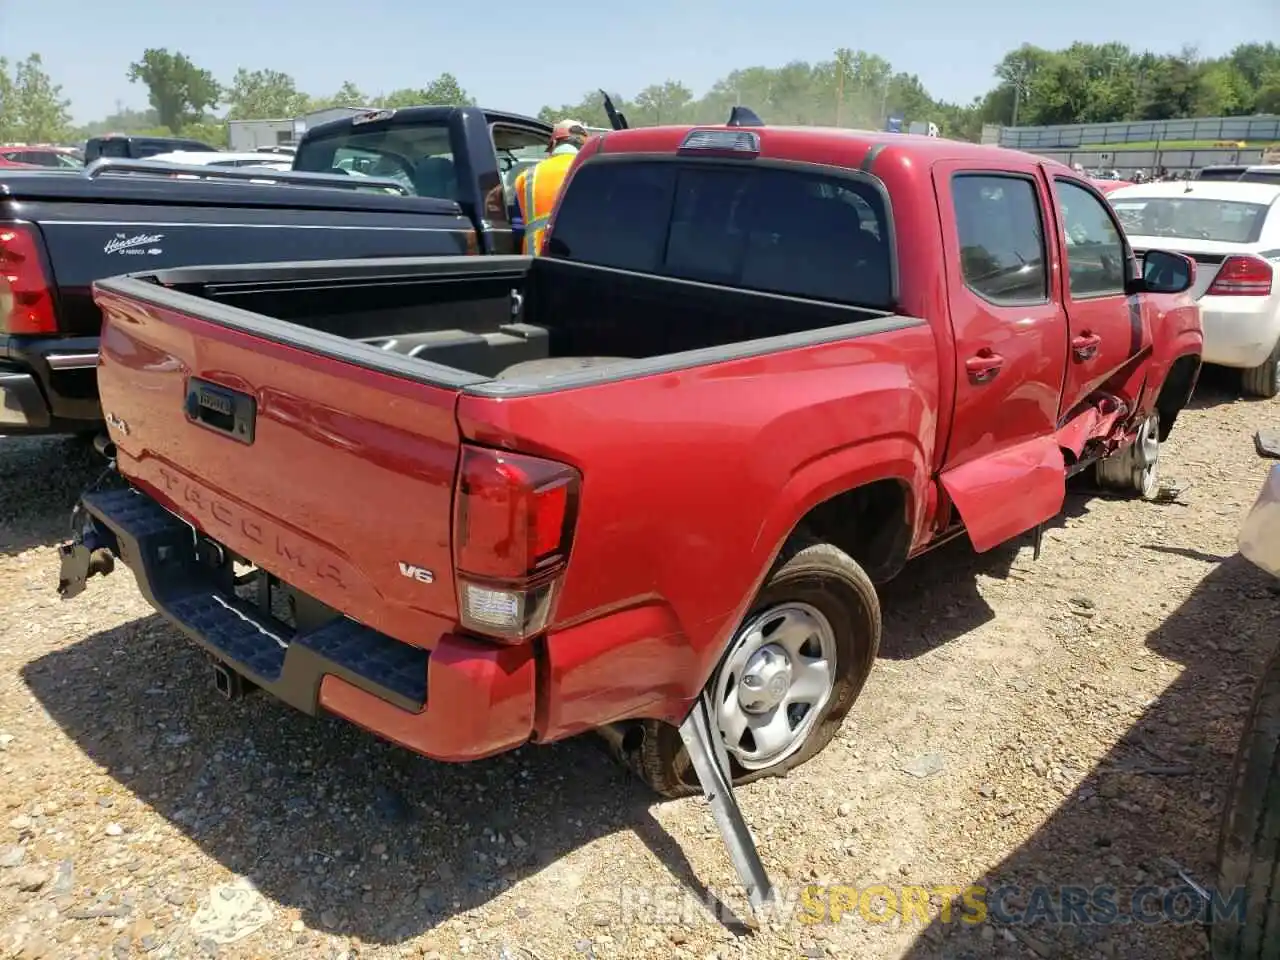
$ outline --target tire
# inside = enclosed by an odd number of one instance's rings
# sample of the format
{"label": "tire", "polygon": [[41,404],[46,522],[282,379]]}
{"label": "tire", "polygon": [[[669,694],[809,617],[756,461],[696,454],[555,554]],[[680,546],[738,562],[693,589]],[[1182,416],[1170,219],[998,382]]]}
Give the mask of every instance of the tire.
{"label": "tire", "polygon": [[1153,499],[1159,488],[1160,416],[1158,411],[1153,411],[1148,419],[1139,427],[1138,434],[1133,443],[1109,457],[1095,463],[1095,477],[1100,487],[1144,499]]}
{"label": "tire", "polygon": [[1251,397],[1269,399],[1280,395],[1280,343],[1279,341],[1268,359],[1256,367],[1242,371],[1242,391]]}
{"label": "tire", "polygon": [[[829,692],[823,701],[808,708],[789,749],[774,759],[763,757],[757,763],[745,765],[727,742],[733,784],[745,784],[766,776],[783,776],[821,752],[833,738],[860,693],[873,667],[881,636],[881,612],[874,585],[862,568],[844,552],[829,544],[804,540],[786,546],[707,684],[713,692],[732,678],[733,670],[745,670],[735,659],[746,647],[748,633],[769,638],[770,622],[795,614],[800,617],[817,613],[809,622],[817,624],[824,619],[831,631],[826,645],[835,651]],[[669,799],[703,791],[676,727],[654,720],[640,721],[638,742],[632,737],[623,755],[631,769],[658,794]],[[777,707],[754,716],[776,715]]]}
{"label": "tire", "polygon": [[1245,891],[1243,917],[1228,910],[1228,916],[1211,918],[1210,936],[1213,960],[1280,960],[1280,648],[1267,663],[1248,712],[1234,764],[1231,787],[1222,818],[1218,850],[1218,895],[1226,902],[1237,888]]}

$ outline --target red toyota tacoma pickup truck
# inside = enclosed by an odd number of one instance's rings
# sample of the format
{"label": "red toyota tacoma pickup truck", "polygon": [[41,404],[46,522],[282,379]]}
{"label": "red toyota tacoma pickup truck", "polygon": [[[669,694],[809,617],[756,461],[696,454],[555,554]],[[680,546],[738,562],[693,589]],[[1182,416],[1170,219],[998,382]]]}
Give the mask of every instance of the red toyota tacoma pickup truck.
{"label": "red toyota tacoma pickup truck", "polygon": [[390,259],[175,269],[96,282],[104,324],[98,381],[120,484],[81,497],[77,537],[63,546],[62,594],[72,596],[121,557],[153,605],[216,658],[217,681],[228,693],[247,680],[306,712],[329,711],[425,756],[456,762],[602,729],[648,782],[666,796],[698,789],[678,728],[705,690],[736,782],[793,769],[826,746],[865,683],[876,656],[882,622],[874,584],[895,576],[910,558],[962,534],[981,552],[1042,525],[1062,509],[1068,475],[1093,468],[1102,484],[1139,495],[1152,493],[1160,446],[1195,387],[1202,341],[1190,259],[1154,250],[1138,265],[1107,202],[1089,181],[1034,155],[931,138],[837,130],[731,126],[625,129],[593,138],[578,157],[550,228],[548,255]]}

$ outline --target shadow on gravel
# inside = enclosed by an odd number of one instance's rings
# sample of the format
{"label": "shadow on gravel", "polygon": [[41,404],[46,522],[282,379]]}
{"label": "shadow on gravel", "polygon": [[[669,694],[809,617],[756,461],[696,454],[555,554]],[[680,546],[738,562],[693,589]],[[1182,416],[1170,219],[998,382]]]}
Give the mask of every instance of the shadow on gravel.
{"label": "shadow on gravel", "polygon": [[18,437],[0,436],[0,556],[15,555],[33,547],[48,546],[68,537],[71,510],[83,489],[95,481],[108,462],[95,451],[89,441],[71,437]]}
{"label": "shadow on gravel", "polygon": [[[1050,908],[1060,912],[1055,893],[1063,887],[1114,887],[1120,915],[1128,914],[1136,892],[1148,884],[1158,890],[1138,905],[1148,913],[1159,914],[1167,892],[1175,890],[1174,916],[1188,917],[1193,903],[1170,858],[1200,884],[1214,884],[1218,821],[1243,718],[1264,660],[1276,643],[1275,625],[1280,615],[1280,585],[1236,554],[1211,571],[1187,601],[1146,637],[1150,652],[1183,665],[1184,672],[1158,699],[1143,705],[1099,697],[1098,711],[1112,714],[1133,707],[1146,708],[1114,749],[1059,806],[1047,823],[1022,846],[977,882],[989,888],[1018,888],[1001,899],[1004,915],[979,926],[957,922],[936,921],[922,933],[906,956],[913,960],[990,960],[997,957],[1081,958],[1098,956],[1142,960],[1206,956],[1204,933],[1196,923],[1075,924],[1052,921],[1053,913],[1025,923],[1037,902],[1033,893],[1037,886],[1051,891]],[[994,939],[983,939],[982,926],[995,933]]]}
{"label": "shadow on gravel", "polygon": [[[953,641],[994,619],[996,614],[978,590],[978,577],[1005,579],[1017,575],[1012,569],[1020,551],[1033,545],[1034,537],[1030,532],[983,554],[976,553],[965,535],[910,562],[895,579],[879,587],[884,621],[879,657],[891,660],[911,660]],[[1068,522],[1088,514],[1088,503],[1095,493],[1073,483],[1061,512],[1045,524],[1042,552],[1063,548],[1061,542],[1049,542],[1048,533],[1066,528]],[[930,599],[927,611],[923,610],[918,598],[927,594]]]}
{"label": "shadow on gravel", "polygon": [[1270,403],[1270,400],[1246,396],[1242,394],[1241,370],[1211,365],[1207,365],[1203,367],[1194,393],[1186,408],[1194,410],[1212,409],[1223,404],[1234,403]]}
{"label": "shadow on gravel", "polygon": [[[335,717],[308,718],[261,693],[228,703],[213,691],[208,658],[156,615],[101,633],[35,661],[23,669],[23,679],[41,704],[90,759],[229,869],[252,879],[265,896],[301,910],[308,927],[375,943],[394,943],[419,935],[452,916],[486,903],[513,882],[536,872],[595,839],[620,831],[633,831],[677,880],[703,899],[708,895],[678,844],[648,811],[657,798],[620,768],[590,736],[464,765],[436,763],[387,744]],[[195,900],[206,891],[181,887],[182,865],[172,867],[177,896]],[[158,899],[174,894],[161,885],[153,891]],[[584,890],[600,877],[584,877]],[[616,907],[600,904],[602,917]]]}

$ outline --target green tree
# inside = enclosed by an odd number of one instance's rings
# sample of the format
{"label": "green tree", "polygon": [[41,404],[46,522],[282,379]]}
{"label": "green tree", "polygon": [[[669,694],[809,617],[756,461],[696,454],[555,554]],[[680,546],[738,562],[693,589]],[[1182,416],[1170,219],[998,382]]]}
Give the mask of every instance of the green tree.
{"label": "green tree", "polygon": [[249,70],[243,67],[238,69],[230,86],[223,91],[222,99],[229,107],[226,118],[230,120],[263,119],[291,119],[305,113],[312,105],[308,96],[298,91],[294,79],[286,73],[272,70]]}
{"label": "green tree", "polygon": [[62,88],[54,83],[44,68],[41,55],[34,53],[13,65],[12,72],[8,60],[0,59],[0,141],[15,140],[26,142],[57,142],[70,138],[71,130],[70,101],[62,97]]}
{"label": "green tree", "polygon": [[348,107],[363,107],[369,105],[372,99],[365,94],[352,81],[346,80],[336,93],[330,97],[317,99],[312,102],[311,109],[318,109],[341,106]]}
{"label": "green tree", "polygon": [[144,51],[140,60],[130,64],[128,77],[132,83],[142,82],[147,88],[149,103],[156,112],[161,125],[176,134],[186,125],[204,120],[205,109],[217,106],[222,91],[211,72],[196,67],[184,54],[171,52],[163,48],[152,48]]}
{"label": "green tree", "polygon": [[645,88],[636,96],[633,107],[628,119],[638,125],[657,125],[678,123],[688,119],[689,110],[694,100],[692,91],[681,82],[668,80],[660,84],[655,84]]}
{"label": "green tree", "polygon": [[18,114],[14,83],[7,58],[0,57],[0,142],[5,142],[17,139],[16,134],[18,123]]}
{"label": "green tree", "polygon": [[[574,119],[588,126],[609,128],[610,124],[603,103],[603,99],[598,91],[591,91],[584,94],[582,98],[576,103],[557,106],[544,106],[537,115],[540,120],[553,124],[562,119]],[[629,112],[630,106],[620,94],[614,92],[609,95],[618,109],[625,113]],[[628,114],[628,121],[632,119]]]}
{"label": "green tree", "polygon": [[474,105],[474,101],[466,92],[452,74],[443,73],[424,88],[406,88],[395,90],[389,94],[377,98],[373,105],[388,108],[400,108],[427,105],[461,106]]}

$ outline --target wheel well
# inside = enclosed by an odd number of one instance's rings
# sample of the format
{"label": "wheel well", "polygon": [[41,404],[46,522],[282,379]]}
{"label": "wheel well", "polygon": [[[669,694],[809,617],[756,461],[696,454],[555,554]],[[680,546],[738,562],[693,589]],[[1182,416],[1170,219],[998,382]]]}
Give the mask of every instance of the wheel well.
{"label": "wheel well", "polygon": [[1187,355],[1176,358],[1166,377],[1156,401],[1156,408],[1160,416],[1159,438],[1162,443],[1168,438],[1179,413],[1189,402],[1201,368],[1201,358],[1193,355]]}
{"label": "wheel well", "polygon": [[881,583],[894,577],[905,565],[911,542],[912,523],[910,494],[905,484],[898,480],[886,479],[842,492],[813,507],[797,525],[798,530],[837,547],[854,559],[874,582]]}

